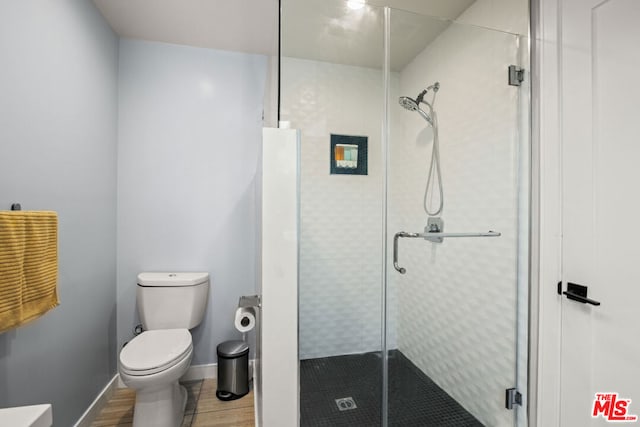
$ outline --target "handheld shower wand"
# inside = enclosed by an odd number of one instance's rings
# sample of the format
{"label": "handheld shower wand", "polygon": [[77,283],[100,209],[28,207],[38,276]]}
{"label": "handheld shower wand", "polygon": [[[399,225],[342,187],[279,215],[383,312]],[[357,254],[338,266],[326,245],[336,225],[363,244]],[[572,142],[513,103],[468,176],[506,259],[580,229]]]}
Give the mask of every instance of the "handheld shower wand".
{"label": "handheld shower wand", "polygon": [[[439,81],[433,84],[419,93],[415,100],[406,96],[399,97],[399,104],[404,108],[410,111],[417,111],[432,127],[434,132],[433,141],[433,146],[431,160],[423,202],[423,207],[428,216],[434,216],[438,215],[442,212],[444,203],[443,194],[443,186],[440,166],[439,143],[437,115],[434,109],[435,97],[440,87]],[[432,178],[437,179],[439,192],[439,207],[434,211],[429,210],[428,201],[432,184]],[[430,103],[424,100],[425,95],[430,91],[434,92]],[[430,115],[420,108],[420,104],[424,104],[428,106]]]}

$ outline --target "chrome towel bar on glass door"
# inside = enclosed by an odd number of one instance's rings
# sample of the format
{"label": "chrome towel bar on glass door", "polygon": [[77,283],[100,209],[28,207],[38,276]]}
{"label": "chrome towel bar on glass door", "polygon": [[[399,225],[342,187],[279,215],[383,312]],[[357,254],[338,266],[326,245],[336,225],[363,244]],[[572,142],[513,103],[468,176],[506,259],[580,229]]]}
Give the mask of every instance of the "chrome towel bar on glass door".
{"label": "chrome towel bar on glass door", "polygon": [[402,231],[395,234],[393,245],[393,263],[396,270],[402,274],[406,274],[406,269],[399,266],[398,261],[398,242],[399,238],[423,238],[427,240],[439,238],[439,239],[447,237],[497,237],[501,236],[501,233],[492,231],[485,232],[463,233],[428,232],[424,233],[410,233]]}

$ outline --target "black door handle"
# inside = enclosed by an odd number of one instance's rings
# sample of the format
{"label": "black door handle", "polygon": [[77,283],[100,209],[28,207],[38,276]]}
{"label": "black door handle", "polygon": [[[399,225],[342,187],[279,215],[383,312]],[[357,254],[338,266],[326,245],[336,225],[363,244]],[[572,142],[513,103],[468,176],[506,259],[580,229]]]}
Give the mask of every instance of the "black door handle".
{"label": "black door handle", "polygon": [[568,297],[566,298],[583,303],[587,303],[595,306],[599,306],[602,304],[598,301],[596,301],[592,299],[588,298],[582,296],[569,291],[565,291],[562,293]]}
{"label": "black door handle", "polygon": [[[582,303],[587,303],[595,306],[599,306],[602,304],[600,302],[589,298],[587,298],[587,288],[588,287],[573,283],[569,282],[567,284],[567,291],[562,292],[562,294],[567,296],[568,299]],[[559,291],[561,288],[561,283],[559,283]]]}

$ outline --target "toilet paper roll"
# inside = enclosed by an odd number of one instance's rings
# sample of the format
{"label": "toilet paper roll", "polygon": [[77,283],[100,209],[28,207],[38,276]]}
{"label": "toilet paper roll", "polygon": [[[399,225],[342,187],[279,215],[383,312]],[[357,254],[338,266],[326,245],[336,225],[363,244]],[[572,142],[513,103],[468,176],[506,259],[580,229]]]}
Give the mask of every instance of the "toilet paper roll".
{"label": "toilet paper roll", "polygon": [[254,308],[250,307],[245,307],[236,309],[234,325],[237,330],[243,333],[250,331],[255,328],[256,321],[255,312]]}

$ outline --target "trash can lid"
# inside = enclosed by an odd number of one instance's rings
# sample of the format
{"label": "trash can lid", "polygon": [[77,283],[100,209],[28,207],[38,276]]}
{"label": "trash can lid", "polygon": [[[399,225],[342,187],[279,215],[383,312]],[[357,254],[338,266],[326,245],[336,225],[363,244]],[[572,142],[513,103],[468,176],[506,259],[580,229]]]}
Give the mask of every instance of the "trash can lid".
{"label": "trash can lid", "polygon": [[229,358],[237,357],[245,355],[249,352],[249,346],[246,342],[238,340],[233,340],[221,343],[217,346],[217,350],[218,356]]}

